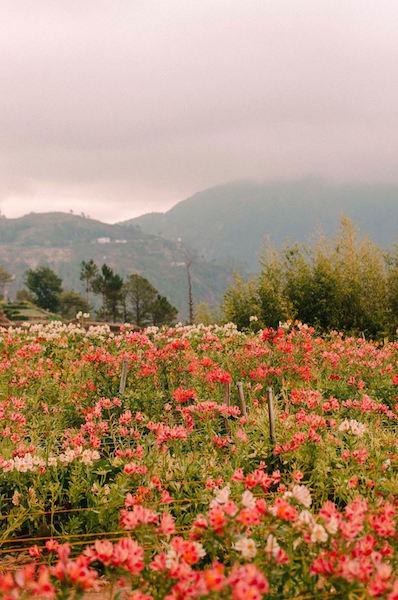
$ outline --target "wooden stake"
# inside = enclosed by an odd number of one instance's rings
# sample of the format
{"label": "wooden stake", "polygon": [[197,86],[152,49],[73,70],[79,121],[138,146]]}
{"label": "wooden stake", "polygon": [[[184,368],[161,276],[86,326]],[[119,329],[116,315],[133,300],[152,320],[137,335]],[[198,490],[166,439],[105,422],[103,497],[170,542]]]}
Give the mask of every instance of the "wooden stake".
{"label": "wooden stake", "polygon": [[224,385],[224,401],[225,403],[229,408],[230,404],[231,386],[232,385],[228,382],[225,382]]}
{"label": "wooden stake", "polygon": [[128,366],[129,360],[126,356],[123,361],[122,368],[120,384],[119,389],[119,395],[121,395],[124,393],[126,385]]}
{"label": "wooden stake", "polygon": [[243,384],[242,382],[238,382],[237,385],[240,402],[242,411],[242,414],[245,418],[247,415],[246,403],[245,401]]}
{"label": "wooden stake", "polygon": [[[230,407],[230,403],[231,385],[229,382],[225,382],[224,385],[224,402],[227,407]],[[230,428],[229,417],[227,414],[225,417],[225,424],[226,430],[229,434]]]}
{"label": "wooden stake", "polygon": [[269,418],[270,440],[273,446],[274,444],[275,446],[275,423],[274,419],[273,396],[273,391],[271,387],[267,387],[267,396],[268,412]]}

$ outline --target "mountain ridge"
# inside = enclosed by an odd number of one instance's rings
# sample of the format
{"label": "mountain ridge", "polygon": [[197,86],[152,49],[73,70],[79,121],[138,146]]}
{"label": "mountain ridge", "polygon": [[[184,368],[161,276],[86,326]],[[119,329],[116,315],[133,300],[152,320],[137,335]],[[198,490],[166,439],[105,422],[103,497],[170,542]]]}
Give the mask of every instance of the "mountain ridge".
{"label": "mountain ridge", "polygon": [[[187,318],[187,284],[183,250],[175,241],[164,239],[158,236],[144,233],[136,227],[107,224],[97,220],[67,213],[33,213],[14,219],[0,218],[0,263],[16,277],[10,288],[11,294],[23,286],[23,278],[26,270],[40,265],[48,266],[56,271],[64,281],[64,288],[82,290],[83,286],[79,278],[81,261],[91,258],[99,265],[105,262],[123,276],[136,272],[144,276],[179,309],[181,318]],[[224,289],[228,286],[232,276],[232,267],[203,260],[196,256],[192,272],[192,281],[195,301],[205,300],[212,306],[220,302]]]}
{"label": "mountain ridge", "polygon": [[352,218],[364,234],[368,234],[374,241],[384,247],[388,247],[397,240],[398,222],[398,185],[386,184],[339,184],[316,178],[306,178],[301,180],[265,182],[240,181],[223,184],[201,191],[180,202],[164,213],[149,213],[120,223],[125,226],[139,226],[144,233],[155,233],[169,239],[176,239],[180,237],[208,260],[229,260],[243,264],[251,270],[256,270],[264,238],[268,236],[276,246],[281,246],[287,239],[291,242],[304,242],[315,230],[321,228],[327,236],[334,235],[343,214]]}
{"label": "mountain ridge", "polygon": [[382,247],[387,248],[397,241],[398,223],[398,185],[376,184],[332,184],[323,180],[309,178],[299,181],[252,182],[248,181],[231,182],[203,190],[180,202],[164,213],[153,212],[122,222],[111,224],[79,215],[59,212],[33,213],[14,219],[0,218],[0,263],[17,277],[10,289],[11,293],[23,285],[23,275],[26,270],[40,265],[51,266],[64,280],[65,288],[82,290],[79,274],[81,261],[92,257],[99,265],[105,262],[125,276],[133,271],[142,274],[179,309],[182,319],[187,317],[187,285],[185,263],[185,246],[195,258],[192,273],[195,302],[205,299],[211,306],[220,303],[225,288],[231,283],[233,269],[237,268],[245,274],[259,270],[258,260],[266,235],[275,246],[280,246],[286,241],[303,243],[316,228],[321,228],[328,237],[335,232],[342,214],[348,215],[358,224],[363,234],[367,234]]}

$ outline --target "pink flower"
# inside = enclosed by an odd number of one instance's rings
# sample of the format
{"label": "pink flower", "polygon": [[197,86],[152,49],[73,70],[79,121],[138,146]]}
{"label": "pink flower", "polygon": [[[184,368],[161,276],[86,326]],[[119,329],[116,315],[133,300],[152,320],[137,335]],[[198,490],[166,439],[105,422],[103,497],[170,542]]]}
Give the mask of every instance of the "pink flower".
{"label": "pink flower", "polygon": [[97,540],[94,545],[95,552],[99,560],[105,565],[110,564],[113,553],[113,544],[108,540]]}
{"label": "pink flower", "polygon": [[170,514],[165,512],[162,516],[158,530],[160,534],[166,535],[170,535],[175,533],[175,522],[173,518]]}
{"label": "pink flower", "polygon": [[36,558],[41,556],[42,554],[42,549],[40,548],[36,545],[35,545],[29,548],[29,555],[32,557]]}

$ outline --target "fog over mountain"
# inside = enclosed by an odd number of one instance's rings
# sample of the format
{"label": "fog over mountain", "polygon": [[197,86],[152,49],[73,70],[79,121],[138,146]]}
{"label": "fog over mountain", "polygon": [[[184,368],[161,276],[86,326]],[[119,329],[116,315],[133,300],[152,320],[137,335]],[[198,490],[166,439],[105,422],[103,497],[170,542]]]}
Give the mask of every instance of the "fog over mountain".
{"label": "fog over mountain", "polygon": [[398,241],[398,185],[335,184],[314,178],[307,178],[302,180],[287,182],[234,182],[204,190],[181,202],[165,213],[150,213],[123,223],[140,227],[143,232],[159,235],[169,239],[181,238],[208,260],[232,260],[254,271],[258,269],[258,261],[265,239],[269,238],[273,244],[280,247],[284,242],[303,242],[318,230],[329,236],[334,234],[343,216],[349,216],[359,226],[361,231],[382,247],[387,248]]}

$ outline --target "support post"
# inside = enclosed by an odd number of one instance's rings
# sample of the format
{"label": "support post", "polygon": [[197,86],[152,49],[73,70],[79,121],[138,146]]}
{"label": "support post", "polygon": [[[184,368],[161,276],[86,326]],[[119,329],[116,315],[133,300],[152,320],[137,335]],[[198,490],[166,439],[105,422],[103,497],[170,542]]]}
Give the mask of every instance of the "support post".
{"label": "support post", "polygon": [[240,402],[241,406],[242,414],[245,417],[247,417],[247,411],[244,393],[243,383],[238,381],[237,385]]}
{"label": "support post", "polygon": [[268,410],[269,420],[270,440],[273,446],[274,444],[275,446],[275,422],[274,417],[273,396],[273,392],[272,387],[268,387],[267,390],[267,398]]}
{"label": "support post", "polygon": [[119,395],[121,395],[124,393],[126,385],[128,366],[129,360],[127,357],[123,359],[121,377],[119,389]]}
{"label": "support post", "polygon": [[[224,402],[227,407],[231,407],[230,406],[231,384],[229,382],[225,382],[224,385]],[[230,428],[229,417],[227,414],[225,417],[225,424],[226,430],[229,434]]]}
{"label": "support post", "polygon": [[229,408],[230,404],[231,386],[232,385],[228,382],[227,382],[225,383],[224,384],[224,401],[225,403]]}

